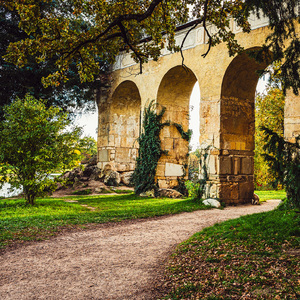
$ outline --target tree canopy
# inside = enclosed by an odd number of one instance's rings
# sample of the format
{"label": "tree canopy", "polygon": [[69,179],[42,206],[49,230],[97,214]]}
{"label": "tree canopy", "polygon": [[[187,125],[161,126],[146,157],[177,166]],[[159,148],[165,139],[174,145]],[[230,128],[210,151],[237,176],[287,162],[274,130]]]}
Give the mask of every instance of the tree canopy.
{"label": "tree canopy", "polygon": [[[6,54],[7,47],[11,43],[17,42],[30,37],[18,26],[20,19],[16,11],[10,11],[1,5],[0,10],[0,79],[1,83],[0,96],[0,119],[3,115],[3,106],[10,103],[17,97],[22,98],[28,93],[39,99],[40,98],[47,99],[47,107],[52,105],[57,106],[70,113],[82,109],[94,109],[94,89],[106,83],[102,81],[98,80],[91,82],[82,83],[76,71],[76,67],[73,62],[68,71],[69,80],[58,87],[49,86],[45,89],[41,81],[43,77],[47,77],[51,73],[57,71],[55,64],[55,57],[46,60],[39,65],[32,56],[28,57],[26,65],[20,68],[11,63],[5,61],[2,56]],[[103,65],[105,71],[108,69]]]}
{"label": "tree canopy", "polygon": [[[209,38],[208,52],[210,47],[222,42],[227,43],[230,55],[234,55],[242,50],[229,26],[230,18],[234,19],[244,32],[250,32],[250,26],[248,19],[250,13],[267,16],[273,33],[267,39],[262,51],[259,56],[262,57],[266,54],[272,53],[272,60],[282,61],[281,72],[284,79],[285,87],[292,87],[296,94],[300,86],[299,67],[300,43],[295,26],[300,21],[297,17],[297,10],[298,0],[187,0],[180,1],[174,0],[92,0],[0,0],[0,4],[18,13],[20,17],[19,27],[30,37],[10,44],[8,48],[7,60],[21,67],[28,63],[28,57],[35,56],[37,62],[42,64],[49,60],[55,59],[56,70],[42,80],[46,87],[52,85],[58,86],[68,80],[70,65],[75,62],[81,81],[92,81],[99,73],[101,66],[98,59],[114,64],[117,55],[121,50],[131,52],[133,57],[141,66],[151,58],[158,59],[162,49],[166,47],[173,51],[180,51],[180,47],[176,46],[174,36],[177,25],[183,24],[193,17],[195,24],[203,24]],[[207,26],[212,24],[218,29],[214,35],[210,35]]]}

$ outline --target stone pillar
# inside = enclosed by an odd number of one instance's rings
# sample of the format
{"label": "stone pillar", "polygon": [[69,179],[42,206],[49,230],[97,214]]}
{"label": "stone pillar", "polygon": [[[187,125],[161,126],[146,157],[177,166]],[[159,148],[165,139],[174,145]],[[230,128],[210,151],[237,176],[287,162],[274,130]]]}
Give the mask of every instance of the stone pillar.
{"label": "stone pillar", "polygon": [[249,203],[253,197],[254,185],[254,135],[255,130],[254,121],[254,101],[242,99],[230,98],[222,98],[221,115],[221,127],[219,161],[219,198],[228,204]]}
{"label": "stone pillar", "polygon": [[97,142],[98,154],[97,159],[98,163],[97,166],[102,169],[108,164],[114,161],[115,150],[109,138],[110,124],[110,111],[109,92],[110,92],[108,88],[101,87],[97,91],[97,96],[96,94],[98,109],[98,138]]}
{"label": "stone pillar", "polygon": [[300,96],[298,96],[294,95],[292,91],[288,91],[287,94],[285,101],[284,123],[284,135],[287,140],[292,141],[296,136],[300,135]]}

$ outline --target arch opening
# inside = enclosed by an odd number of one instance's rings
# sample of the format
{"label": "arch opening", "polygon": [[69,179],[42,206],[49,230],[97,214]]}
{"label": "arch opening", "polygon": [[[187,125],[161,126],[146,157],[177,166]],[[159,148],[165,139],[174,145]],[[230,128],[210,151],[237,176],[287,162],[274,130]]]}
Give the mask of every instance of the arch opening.
{"label": "arch opening", "polygon": [[247,52],[249,50],[254,51],[259,48],[252,48],[234,58],[226,70],[222,83],[221,94],[220,123],[220,144],[219,167],[219,177],[220,183],[219,198],[230,204],[250,202],[253,197],[254,189],[254,157],[255,141],[254,137],[255,131],[255,94],[259,76],[258,71],[263,70],[270,64],[269,60],[259,63],[249,56]]}
{"label": "arch opening", "polygon": [[160,187],[165,188],[173,187],[178,185],[178,178],[183,177],[186,179],[188,174],[187,169],[188,162],[189,144],[187,140],[183,139],[177,127],[179,124],[185,132],[189,129],[189,110],[191,94],[197,81],[195,74],[190,69],[180,66],[176,66],[169,70],[164,76],[159,86],[157,97],[157,103],[166,108],[166,110],[163,121],[170,121],[171,125],[163,128],[160,136],[162,143],[162,149],[167,151],[168,155],[163,155],[158,163],[157,172],[157,182]]}
{"label": "arch opening", "polygon": [[102,168],[107,164],[109,164],[111,168],[119,172],[133,171],[135,167],[135,162],[138,150],[138,144],[135,140],[139,137],[140,131],[140,121],[141,99],[139,91],[135,83],[131,81],[124,81],[116,88],[111,97],[107,109],[101,112],[100,118],[101,130],[99,130],[99,137],[98,137],[100,148],[98,158],[99,162],[102,163]]}

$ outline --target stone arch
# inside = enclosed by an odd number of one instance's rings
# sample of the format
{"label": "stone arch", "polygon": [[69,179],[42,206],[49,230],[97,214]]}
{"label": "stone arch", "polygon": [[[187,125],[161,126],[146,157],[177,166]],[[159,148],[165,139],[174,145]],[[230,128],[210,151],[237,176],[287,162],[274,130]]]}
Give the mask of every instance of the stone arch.
{"label": "stone arch", "polygon": [[224,75],[221,90],[220,127],[220,148],[219,167],[220,181],[221,183],[219,193],[219,197],[229,203],[235,203],[250,202],[253,196],[254,188],[254,180],[253,176],[254,170],[254,151],[255,145],[254,141],[255,125],[255,93],[257,84],[259,77],[258,71],[263,70],[268,66],[271,61],[267,59],[260,63],[249,56],[249,50],[254,51],[260,48],[251,48],[235,57],[228,66]]}
{"label": "stone arch", "polygon": [[[183,130],[187,131],[189,127],[189,107],[190,97],[194,86],[197,81],[197,78],[191,69],[181,66],[175,66],[164,75],[159,86],[157,96],[157,104],[166,108],[166,110],[163,121],[169,120],[171,123],[176,123],[182,125]],[[157,172],[157,179],[160,187],[175,187],[178,183],[177,178],[185,174],[187,170],[188,142],[182,138],[177,128],[173,125],[164,128],[161,133],[162,149],[168,151],[168,155],[163,155],[158,163]]]}
{"label": "stone arch", "polygon": [[99,122],[100,129],[99,130],[100,149],[98,159],[100,163],[100,168],[103,168],[108,162],[111,168],[119,172],[132,171],[135,167],[135,161],[138,149],[138,144],[136,141],[140,133],[140,122],[141,100],[140,94],[138,88],[134,82],[127,80],[118,85],[107,102],[107,108],[101,111]]}

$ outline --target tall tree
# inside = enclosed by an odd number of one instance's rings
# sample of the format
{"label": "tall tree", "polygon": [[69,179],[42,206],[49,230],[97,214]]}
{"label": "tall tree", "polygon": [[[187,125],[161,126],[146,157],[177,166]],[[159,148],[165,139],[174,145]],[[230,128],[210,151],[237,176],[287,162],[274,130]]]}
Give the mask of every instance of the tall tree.
{"label": "tall tree", "polygon": [[[166,46],[172,51],[179,51],[180,47],[176,46],[174,36],[176,25],[186,22],[190,16],[189,8],[192,7],[192,14],[195,19],[194,25],[203,24],[209,38],[208,52],[210,47],[222,42],[227,42],[230,56],[242,50],[229,26],[230,19],[234,19],[244,32],[250,32],[250,26],[248,19],[250,12],[266,16],[273,31],[267,39],[262,51],[259,55],[260,59],[272,52],[271,60],[282,60],[281,73],[284,78],[285,87],[292,87],[296,94],[300,86],[299,66],[300,46],[300,40],[295,27],[299,22],[296,11],[299,0],[185,0],[181,1],[173,0],[115,0],[111,1],[99,0],[0,0],[0,4],[17,11],[20,17],[20,26],[30,37],[18,42],[10,44],[6,59],[20,66],[26,65],[28,56],[35,56],[38,63],[43,63],[48,60],[55,59],[57,70],[43,80],[44,86],[57,85],[67,80],[69,67],[75,61],[81,81],[92,81],[100,68],[97,58],[113,63],[120,50],[131,51],[133,57],[141,66],[151,58],[158,59],[162,49]],[[210,35],[207,25],[214,25],[217,29],[215,35]],[[44,10],[45,4],[48,8],[46,14]]]}
{"label": "tall tree", "polygon": [[[17,97],[23,98],[28,93],[37,98],[47,99],[47,106],[55,105],[60,107],[64,110],[69,112],[78,111],[78,109],[94,109],[94,89],[102,84],[99,80],[82,83],[76,71],[76,67],[73,62],[68,71],[68,81],[56,87],[52,86],[45,88],[41,81],[41,79],[58,70],[55,66],[55,57],[46,60],[39,65],[32,56],[28,57],[27,62],[22,68],[20,68],[11,63],[6,62],[3,58],[10,43],[14,43],[30,37],[18,25],[21,19],[15,11],[10,11],[1,5],[0,10],[0,82],[1,86],[0,93],[0,119],[3,114],[3,106],[12,102]],[[108,67],[104,62],[101,70],[103,74],[107,71]]]}
{"label": "tall tree", "polygon": [[63,170],[74,167],[80,160],[80,153],[78,150],[78,141],[81,134],[81,128],[78,127],[70,128],[70,121],[67,117],[67,113],[62,113],[61,109],[53,107],[47,108],[42,100],[39,101],[28,94],[24,99],[17,99],[10,105],[5,106],[4,110],[5,114],[5,118],[0,124],[0,186],[5,182],[9,182],[12,187],[16,188],[23,187],[25,198],[29,204],[33,205],[37,196],[43,196],[57,187],[55,183],[49,179],[48,175],[57,170]]}

